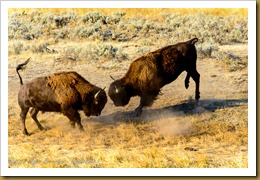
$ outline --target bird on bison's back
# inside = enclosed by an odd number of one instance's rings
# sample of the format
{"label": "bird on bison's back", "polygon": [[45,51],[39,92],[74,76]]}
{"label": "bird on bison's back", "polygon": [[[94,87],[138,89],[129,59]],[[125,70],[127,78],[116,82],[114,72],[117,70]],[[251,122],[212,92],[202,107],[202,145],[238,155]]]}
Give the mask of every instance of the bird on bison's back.
{"label": "bird on bison's back", "polygon": [[185,88],[187,89],[189,86],[189,80],[191,76],[196,83],[195,94],[195,98],[197,101],[200,97],[199,87],[200,81],[200,75],[197,71],[196,67],[197,55],[195,44],[198,40],[197,38],[194,38],[185,42],[181,42],[176,44],[167,46],[146,54],[133,61],[125,75],[120,79],[116,80],[111,76],[114,81],[110,85],[108,92],[109,97],[111,98],[115,106],[124,106],[128,104],[131,97],[136,96],[140,96],[140,104],[135,110],[137,116],[140,116],[142,112],[142,108],[147,106],[151,106],[159,94],[160,90],[163,86],[172,82],[184,71],[186,71],[187,75],[185,79]]}
{"label": "bird on bison's back", "polygon": [[104,107],[107,102],[107,98],[106,94],[104,90],[90,83],[77,73],[73,71],[67,72],[60,72],[52,74],[46,76],[38,77],[24,84],[20,75],[19,72],[20,69],[24,69],[26,64],[29,62],[30,57],[26,62],[18,65],[16,69],[18,75],[20,79],[21,86],[18,95],[18,103],[21,109],[20,118],[22,125],[24,135],[29,135],[25,123],[26,116],[30,108],[31,108],[30,112],[31,116],[37,125],[40,130],[44,129],[38,120],[37,115],[39,111],[48,112],[60,112],[68,118],[72,127],[75,127],[75,123],[78,125],[80,130],[84,130],[78,110],[82,110],[86,116],[99,116]]}

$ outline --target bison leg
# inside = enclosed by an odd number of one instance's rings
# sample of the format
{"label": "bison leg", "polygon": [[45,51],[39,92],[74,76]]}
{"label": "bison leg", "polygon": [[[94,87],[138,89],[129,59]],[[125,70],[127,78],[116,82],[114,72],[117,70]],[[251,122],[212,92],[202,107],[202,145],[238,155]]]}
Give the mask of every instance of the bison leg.
{"label": "bison leg", "polygon": [[25,119],[26,121],[26,116],[29,110],[29,108],[21,108],[20,119],[22,123],[23,133],[24,134],[28,136],[30,135],[27,130],[26,128]]}
{"label": "bison leg", "polygon": [[75,121],[70,120],[71,127],[74,128],[75,128]]}
{"label": "bison leg", "polygon": [[140,102],[139,106],[135,109],[136,115],[137,117],[141,116],[142,112],[142,108],[147,106],[151,106],[152,105],[154,100],[155,100],[157,95],[158,95],[159,91],[158,93],[151,94],[147,95],[147,94],[141,96]]}
{"label": "bison leg", "polygon": [[75,125],[76,122],[77,124],[78,125],[80,130],[83,131],[84,131],[84,129],[81,123],[81,120],[80,115],[77,110],[73,109],[69,109],[69,110],[63,112],[64,115],[67,116],[70,121],[70,123],[72,126],[76,126]]}
{"label": "bison leg", "polygon": [[135,110],[136,116],[139,117],[141,116],[142,112],[143,105],[142,107],[141,103]]}
{"label": "bison leg", "polygon": [[192,77],[196,84],[195,94],[195,98],[197,101],[200,97],[200,93],[199,89],[200,83],[200,75],[196,70],[191,73],[191,77]]}
{"label": "bison leg", "polygon": [[30,110],[30,114],[33,119],[37,125],[40,130],[44,130],[44,129],[40,123],[37,118],[37,113],[38,115],[39,110],[35,108],[32,108],[31,112]]}
{"label": "bison leg", "polygon": [[190,73],[189,75],[188,71],[185,79],[185,88],[188,89],[189,85]]}
{"label": "bison leg", "polygon": [[135,109],[136,116],[139,117],[140,117],[142,113],[142,109],[144,106],[145,101],[145,97],[143,96],[141,96],[140,102],[139,106]]}

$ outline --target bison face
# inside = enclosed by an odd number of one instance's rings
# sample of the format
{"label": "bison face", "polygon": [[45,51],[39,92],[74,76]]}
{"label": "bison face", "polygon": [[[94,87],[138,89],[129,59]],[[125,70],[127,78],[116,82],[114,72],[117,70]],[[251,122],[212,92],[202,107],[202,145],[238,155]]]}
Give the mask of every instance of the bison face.
{"label": "bison face", "polygon": [[109,88],[108,93],[109,96],[114,103],[115,106],[124,106],[128,104],[130,99],[130,97],[127,92],[126,87],[122,85],[122,84],[119,80],[112,82]]}
{"label": "bison face", "polygon": [[[99,91],[95,93],[93,99],[86,102],[88,103],[84,106],[83,105],[83,110],[86,116],[99,116],[104,107],[107,102],[107,98],[106,94],[104,90],[99,90]],[[91,104],[90,102],[91,100]]]}
{"label": "bison face", "polygon": [[92,112],[91,115],[98,116],[100,115],[102,110],[103,110],[104,107],[107,102],[107,98],[106,94],[104,90],[99,90],[94,96],[94,100],[91,107],[92,110],[90,111]]}

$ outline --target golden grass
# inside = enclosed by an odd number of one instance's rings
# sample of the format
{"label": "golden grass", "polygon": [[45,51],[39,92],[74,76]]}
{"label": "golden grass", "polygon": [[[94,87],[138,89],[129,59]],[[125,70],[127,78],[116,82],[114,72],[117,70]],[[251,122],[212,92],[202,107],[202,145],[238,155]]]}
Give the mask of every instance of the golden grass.
{"label": "golden grass", "polygon": [[[128,123],[124,122],[118,123],[116,119],[108,123],[96,120],[83,121],[85,132],[79,132],[77,128],[71,129],[69,122],[64,116],[57,114],[44,114],[39,116],[43,124],[49,130],[40,132],[30,117],[27,117],[27,125],[33,135],[29,137],[22,135],[17,125],[18,121],[10,117],[9,122],[9,166],[13,168],[16,167],[24,167],[28,168],[33,167],[64,167],[89,168],[94,167],[117,168],[147,168],[151,167],[155,168],[184,167],[202,167],[206,168],[217,167],[231,168],[238,167],[247,167],[247,121],[244,110],[246,107],[240,107],[235,109],[229,108],[217,111],[209,116],[199,115],[185,116],[180,118],[170,117],[158,116],[159,119],[153,122],[139,123]],[[234,129],[230,128],[231,123],[226,120],[232,117],[238,121]],[[178,134],[170,133],[166,133],[166,131],[173,131],[179,129]],[[188,132],[185,125],[188,120],[190,124]],[[165,126],[169,129],[165,131]],[[190,150],[186,148],[194,148]]]}
{"label": "golden grass", "polygon": [[74,11],[81,15],[90,12],[101,12],[104,14],[112,15],[113,12],[126,12],[126,17],[145,16],[159,18],[165,13],[171,13],[184,15],[187,14],[203,14],[217,16],[221,16],[225,17],[230,16],[235,16],[246,17],[248,16],[248,12],[246,8],[124,8],[119,8],[121,9],[113,8],[39,8],[35,9],[21,8],[11,8],[7,10],[10,15],[13,12],[20,12],[20,13],[24,12],[28,13],[33,10],[37,10],[39,12],[44,12],[42,13],[51,12],[57,14],[68,13],[66,12]]}

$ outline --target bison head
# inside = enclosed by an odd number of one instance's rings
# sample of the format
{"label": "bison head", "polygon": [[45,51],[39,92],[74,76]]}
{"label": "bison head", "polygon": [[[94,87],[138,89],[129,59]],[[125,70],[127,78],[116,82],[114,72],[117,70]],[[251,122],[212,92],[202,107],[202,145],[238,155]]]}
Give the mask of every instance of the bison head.
{"label": "bison head", "polygon": [[91,116],[91,115],[95,116],[99,116],[104,107],[107,102],[107,97],[105,92],[104,89],[101,89],[97,91],[94,95],[94,97],[92,101],[90,102],[92,103],[88,102],[89,103],[91,103],[88,105],[83,107],[83,110],[86,116]]}
{"label": "bison head", "polygon": [[127,92],[127,88],[122,84],[120,80],[117,80],[110,84],[110,86],[108,92],[108,94],[111,99],[114,103],[115,106],[124,106],[128,104],[130,99],[130,97],[128,93]]}

